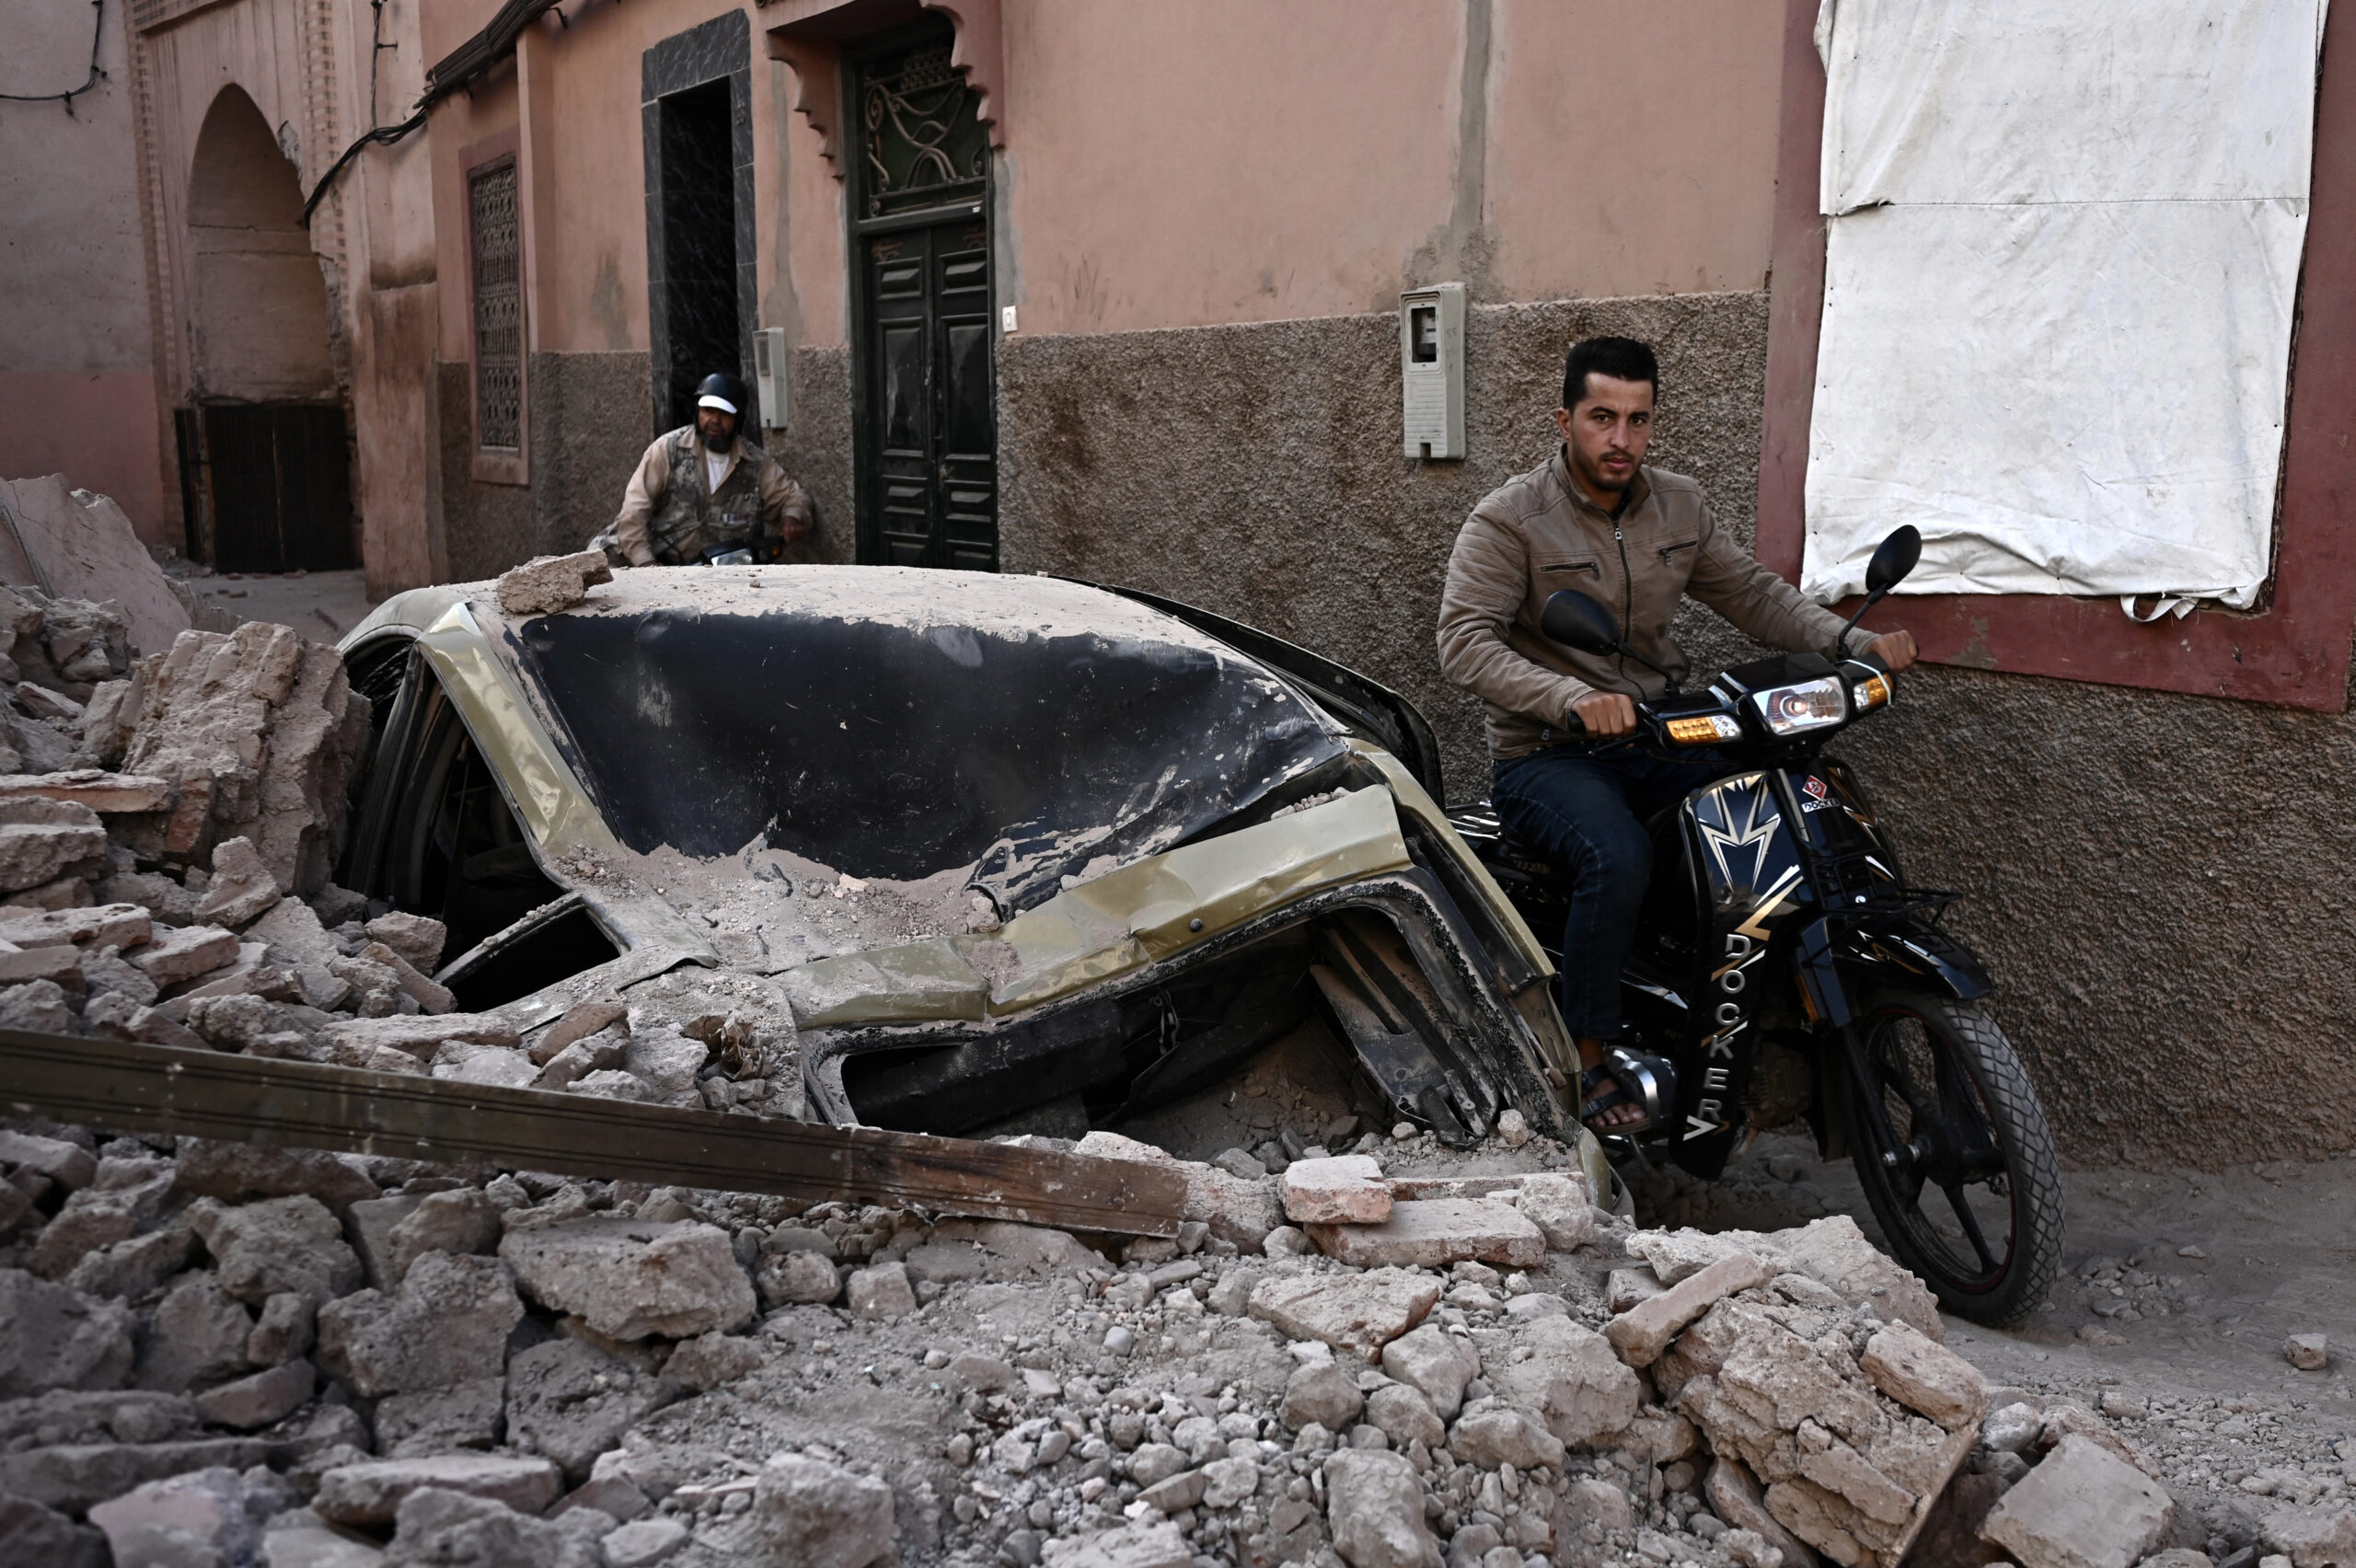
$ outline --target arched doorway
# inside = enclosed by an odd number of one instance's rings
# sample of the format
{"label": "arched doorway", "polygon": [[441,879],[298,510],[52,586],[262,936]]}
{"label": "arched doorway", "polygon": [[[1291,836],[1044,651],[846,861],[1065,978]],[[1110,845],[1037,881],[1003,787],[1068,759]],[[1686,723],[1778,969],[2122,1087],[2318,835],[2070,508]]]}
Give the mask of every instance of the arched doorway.
{"label": "arched doorway", "polygon": [[226,571],[276,571],[354,565],[347,423],[334,367],[326,284],[303,223],[301,179],[258,107],[243,90],[229,86],[214,100],[199,134],[187,193],[188,256],[193,306],[189,320],[190,406],[178,416],[191,554]]}

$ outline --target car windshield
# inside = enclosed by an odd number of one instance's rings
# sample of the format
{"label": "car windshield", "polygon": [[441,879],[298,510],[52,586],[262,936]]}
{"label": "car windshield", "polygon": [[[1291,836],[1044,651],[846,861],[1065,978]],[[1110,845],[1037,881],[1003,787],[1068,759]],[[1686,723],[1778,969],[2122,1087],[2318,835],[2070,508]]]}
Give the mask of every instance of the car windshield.
{"label": "car windshield", "polygon": [[627,572],[591,606],[522,622],[506,643],[560,721],[560,744],[620,841],[641,854],[667,846],[699,859],[735,853],[757,839],[854,876],[909,881],[964,864],[1007,911],[1031,906],[1078,877],[1167,848],[1346,752],[1339,728],[1259,665],[1175,620],[1098,590],[1046,579],[869,568],[691,569]]}

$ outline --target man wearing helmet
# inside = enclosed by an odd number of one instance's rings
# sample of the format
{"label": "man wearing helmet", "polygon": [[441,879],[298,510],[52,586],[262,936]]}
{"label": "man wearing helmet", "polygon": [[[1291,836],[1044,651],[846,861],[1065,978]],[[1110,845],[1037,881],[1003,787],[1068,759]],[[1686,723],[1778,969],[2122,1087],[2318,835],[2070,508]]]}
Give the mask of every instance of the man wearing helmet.
{"label": "man wearing helmet", "polygon": [[716,373],[699,384],[695,422],[662,435],[650,444],[629,482],[617,521],[597,541],[617,563],[636,566],[690,564],[746,549],[755,560],[771,559],[810,529],[812,506],[804,490],[763,450],[737,434],[748,400],[743,383],[732,374]]}

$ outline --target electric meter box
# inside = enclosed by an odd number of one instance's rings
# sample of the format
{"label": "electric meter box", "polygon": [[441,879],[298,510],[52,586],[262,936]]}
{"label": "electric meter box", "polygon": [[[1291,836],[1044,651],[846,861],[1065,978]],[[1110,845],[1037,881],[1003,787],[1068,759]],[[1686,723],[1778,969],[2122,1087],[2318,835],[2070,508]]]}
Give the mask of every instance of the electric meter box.
{"label": "electric meter box", "polygon": [[1402,293],[1400,317],[1403,419],[1403,452],[1408,458],[1461,459],[1466,455],[1464,435],[1464,341],[1465,284],[1453,282]]}
{"label": "electric meter box", "polygon": [[788,366],[787,330],[781,327],[756,329],[753,335],[756,390],[764,426],[769,429],[784,429],[788,421]]}

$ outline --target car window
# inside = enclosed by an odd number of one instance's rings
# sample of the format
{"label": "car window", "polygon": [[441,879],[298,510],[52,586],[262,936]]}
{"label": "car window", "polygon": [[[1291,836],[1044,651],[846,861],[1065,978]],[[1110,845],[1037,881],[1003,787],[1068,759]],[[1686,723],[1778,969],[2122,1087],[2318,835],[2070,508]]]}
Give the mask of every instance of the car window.
{"label": "car window", "polygon": [[[377,706],[377,737],[362,791],[360,811],[338,881],[395,907],[443,920],[449,931],[443,951],[453,961],[564,893],[541,871],[514,814],[432,667],[411,645],[401,644],[355,661],[355,678],[390,695]],[[515,974],[512,963],[489,973],[479,963],[469,1006],[497,1005],[479,993],[507,989],[500,1001],[614,956],[614,949],[584,914],[553,939],[535,932],[532,962]]]}

